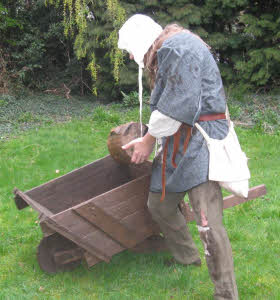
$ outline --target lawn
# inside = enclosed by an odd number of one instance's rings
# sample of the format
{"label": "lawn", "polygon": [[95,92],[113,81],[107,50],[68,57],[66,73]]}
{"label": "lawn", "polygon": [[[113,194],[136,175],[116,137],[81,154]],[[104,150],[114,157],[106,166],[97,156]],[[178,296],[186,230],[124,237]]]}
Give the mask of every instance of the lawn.
{"label": "lawn", "polygon": [[[111,128],[121,124],[138,118],[137,109],[124,111],[119,106],[99,107],[82,119],[73,118],[69,122],[45,124],[41,127],[29,129],[0,142],[0,300],[18,299],[72,299],[123,300],[212,299],[213,285],[210,281],[204,257],[202,268],[181,266],[171,267],[164,266],[163,261],[169,253],[151,254],[136,254],[126,251],[114,256],[109,264],[101,263],[89,269],[83,264],[73,271],[51,275],[46,274],[39,268],[36,257],[36,250],[42,235],[37,219],[37,215],[30,207],[18,212],[14,204],[12,191],[15,186],[24,191],[71,171],[108,154],[106,140]],[[252,177],[250,185],[254,186],[265,183],[268,191],[267,195],[263,197],[225,211],[224,222],[227,229],[233,250],[236,275],[240,299],[280,299],[280,238],[280,208],[277,200],[280,195],[280,158],[279,154],[280,136],[277,132],[273,134],[266,134],[257,129],[247,129],[236,127],[243,148],[247,154]],[[203,249],[194,223],[192,221],[190,229],[203,258]],[[144,118],[146,121],[149,115],[148,108],[144,108]]]}

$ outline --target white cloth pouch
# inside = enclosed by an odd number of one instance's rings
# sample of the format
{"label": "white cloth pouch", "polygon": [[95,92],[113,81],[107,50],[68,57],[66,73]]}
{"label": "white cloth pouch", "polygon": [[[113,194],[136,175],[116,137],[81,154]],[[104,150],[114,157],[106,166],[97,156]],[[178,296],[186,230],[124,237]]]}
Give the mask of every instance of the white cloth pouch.
{"label": "white cloth pouch", "polygon": [[227,136],[223,140],[219,140],[211,138],[208,135],[198,123],[194,124],[201,133],[207,142],[207,146],[209,151],[209,180],[215,181],[219,182],[220,186],[224,188],[237,196],[246,198],[248,197],[249,185],[250,172],[247,164],[248,160],[245,154],[242,150],[239,143],[237,136],[235,132],[233,123],[230,120],[229,125],[229,131]]}

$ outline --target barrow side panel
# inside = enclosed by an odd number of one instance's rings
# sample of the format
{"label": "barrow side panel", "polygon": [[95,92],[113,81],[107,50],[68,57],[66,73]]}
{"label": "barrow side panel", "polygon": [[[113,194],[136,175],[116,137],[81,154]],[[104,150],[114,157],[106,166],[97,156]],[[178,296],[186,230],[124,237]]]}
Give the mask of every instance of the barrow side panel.
{"label": "barrow side panel", "polygon": [[[87,251],[91,254],[95,256],[99,259],[108,262],[110,261],[110,257],[107,256],[101,251],[95,247],[94,243],[86,238],[85,234],[77,233],[77,231],[76,230],[72,230],[66,227],[62,224],[60,224],[51,218],[46,218],[46,220],[44,221],[47,225],[49,227],[61,235],[77,244],[80,248],[82,248]],[[75,221],[80,222],[76,217]]]}
{"label": "barrow side panel", "polygon": [[126,248],[130,248],[137,244],[138,239],[138,232],[130,229],[126,226],[120,223],[119,220],[109,214],[101,208],[97,206],[93,203],[89,203],[91,204],[87,206],[83,206],[79,208],[75,209],[75,212],[91,223],[95,225],[107,234]]}
{"label": "barrow side panel", "polygon": [[[106,193],[105,193],[76,206],[51,217],[51,221],[68,231],[67,237],[61,230],[59,233],[72,240],[79,246],[83,248],[91,254],[100,259],[99,252],[107,258],[128,248],[123,246],[121,238],[118,237],[118,232],[108,225],[110,222],[99,217],[94,220],[90,216],[90,214],[83,214],[84,211],[90,210],[91,202],[98,207],[114,220],[119,222],[120,226],[122,225],[132,232],[137,232],[136,236],[137,238],[131,246],[135,245],[158,232],[158,227],[153,221],[149,213],[146,205],[149,191],[150,176],[143,176]],[[129,208],[124,211],[120,209],[123,206]],[[83,241],[87,241],[86,249],[82,243]],[[112,215],[111,211],[116,213]],[[46,221],[48,225],[50,221]],[[70,235],[72,231],[73,236]]]}
{"label": "barrow side panel", "polygon": [[145,161],[144,163],[140,164],[132,164],[128,165],[129,175],[130,176],[131,180],[135,179],[144,175],[151,175],[152,169],[152,161]]}
{"label": "barrow side panel", "polygon": [[[146,162],[142,165],[136,166],[121,165],[113,160],[111,156],[107,156],[105,157],[48,182],[25,192],[28,197],[55,214],[65,210],[106,192],[111,190],[145,174],[150,174],[151,170],[151,162]],[[23,209],[30,204],[18,196],[14,197],[18,209]]]}

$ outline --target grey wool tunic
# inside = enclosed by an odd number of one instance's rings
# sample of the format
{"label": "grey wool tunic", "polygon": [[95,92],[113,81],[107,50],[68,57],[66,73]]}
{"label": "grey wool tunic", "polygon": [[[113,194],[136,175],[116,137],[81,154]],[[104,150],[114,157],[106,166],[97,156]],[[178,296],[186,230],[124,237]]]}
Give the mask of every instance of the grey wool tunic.
{"label": "grey wool tunic", "polygon": [[[152,111],[156,110],[176,120],[193,127],[201,115],[221,113],[225,113],[226,107],[225,95],[219,70],[213,57],[206,45],[197,37],[191,33],[187,32],[181,32],[165,40],[162,46],[157,52],[158,66],[158,70],[154,89],[153,89],[150,102]],[[208,180],[209,156],[207,145],[205,140],[199,131],[194,126],[186,153],[183,153],[183,145],[186,137],[185,132],[182,132],[179,149],[175,160],[177,168],[172,167],[171,161],[173,150],[173,145],[174,137],[170,137],[168,148],[165,175],[166,173],[166,192],[184,192]],[[227,120],[215,120],[213,121],[199,122],[203,129],[207,132],[210,137],[217,139],[222,139],[227,135],[228,129],[228,125]],[[150,189],[153,192],[161,192],[162,188],[161,178],[162,176],[162,155],[158,155],[153,162],[152,175]],[[166,142],[166,138],[163,138],[163,148]]]}

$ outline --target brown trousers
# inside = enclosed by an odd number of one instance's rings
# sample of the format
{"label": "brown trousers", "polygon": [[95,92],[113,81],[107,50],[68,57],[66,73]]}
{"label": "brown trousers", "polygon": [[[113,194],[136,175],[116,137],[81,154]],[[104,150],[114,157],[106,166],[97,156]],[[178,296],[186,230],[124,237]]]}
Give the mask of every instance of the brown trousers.
{"label": "brown trousers", "polygon": [[[228,299],[238,299],[238,293],[235,279],[231,246],[227,234],[222,222],[223,210],[223,197],[218,183],[212,181],[208,181],[195,187],[188,191],[190,203],[195,214],[195,218],[200,236],[204,246],[206,260],[210,276],[215,288],[214,298],[217,300]],[[153,218],[159,225],[161,230],[165,237],[167,246],[176,260],[180,263],[185,264],[191,264],[199,259],[199,253],[193,241],[187,226],[186,221],[179,208],[179,203],[184,197],[186,193],[167,193],[163,202],[160,203],[161,193],[156,193],[150,192],[148,202],[148,206]]]}

